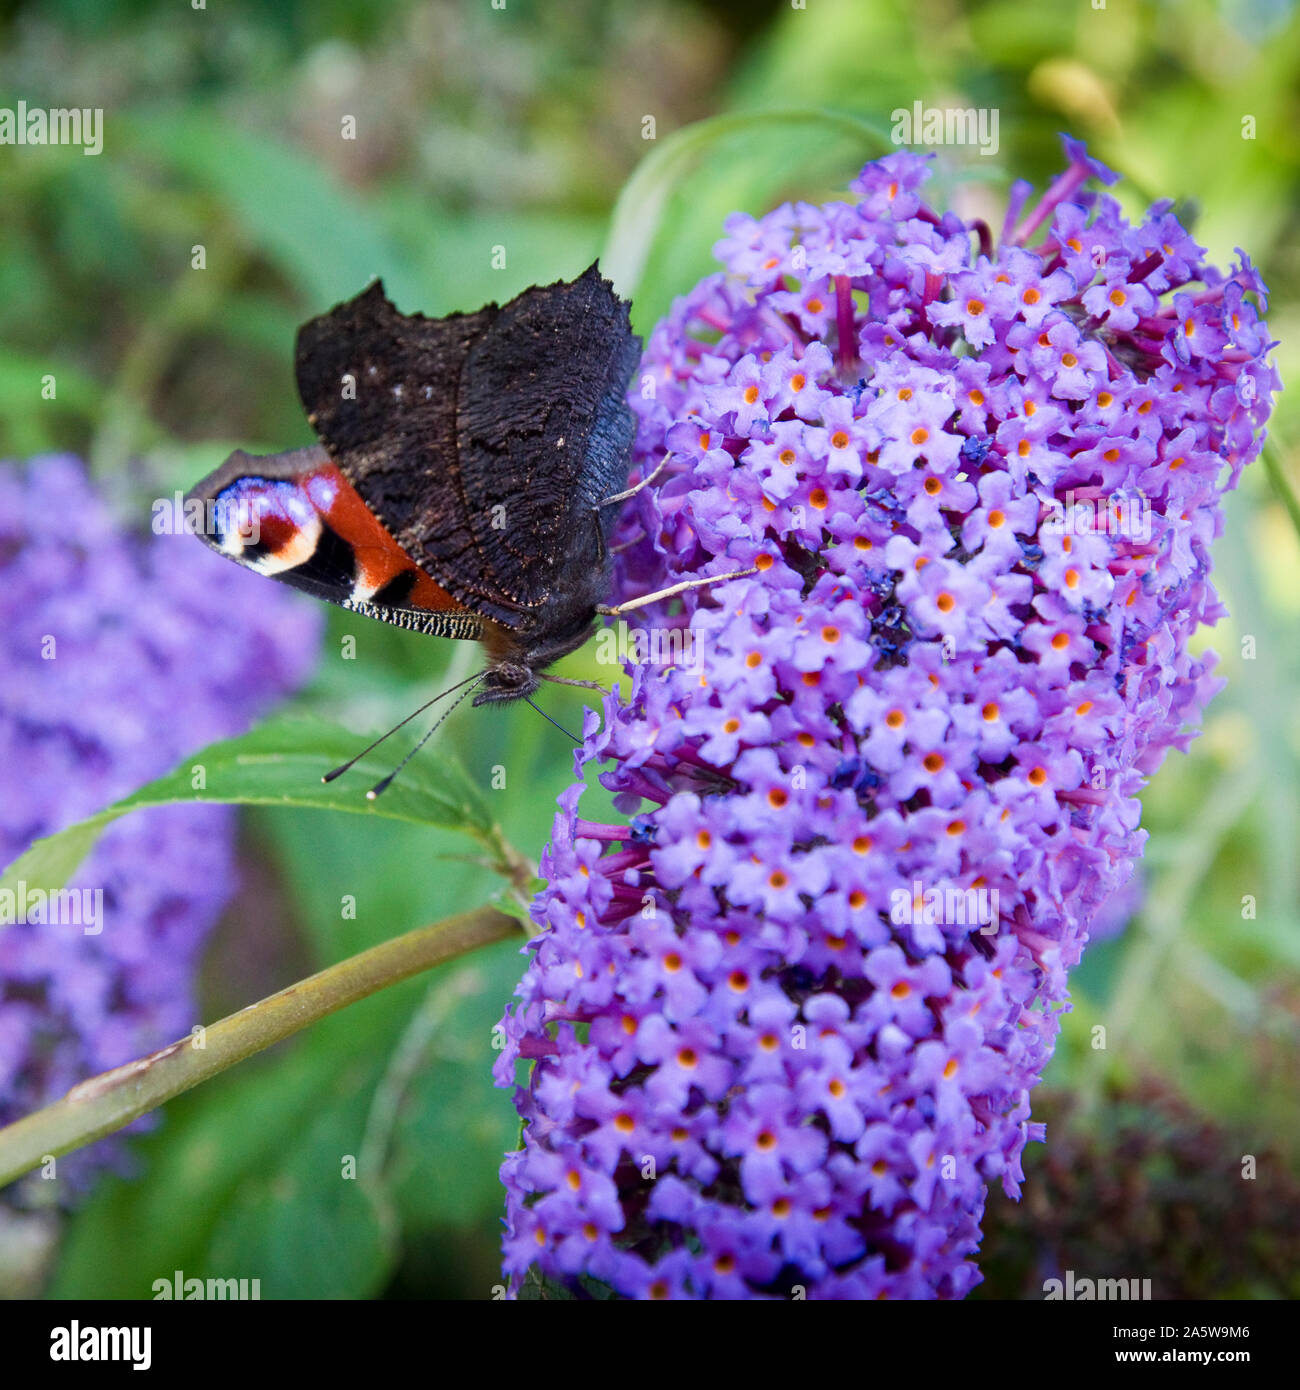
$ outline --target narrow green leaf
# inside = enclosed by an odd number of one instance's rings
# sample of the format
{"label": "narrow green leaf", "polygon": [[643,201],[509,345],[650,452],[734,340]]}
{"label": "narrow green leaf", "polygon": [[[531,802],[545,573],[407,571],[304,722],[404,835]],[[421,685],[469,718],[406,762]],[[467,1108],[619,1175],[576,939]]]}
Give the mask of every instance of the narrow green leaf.
{"label": "narrow green leaf", "polygon": [[401,778],[374,802],[366,799],[365,790],[391,770],[391,760],[378,753],[365,757],[346,775],[326,785],[320,778],[356,752],[361,736],[319,721],[280,719],[266,723],[240,737],[217,743],[185,759],[180,767],[88,819],[33,844],[0,878],[0,892],[25,882],[29,889],[58,890],[69,880],[107,825],[134,809],[168,804],[208,802],[338,810],[463,831],[486,846],[495,862],[506,863],[505,846],[482,797],[454,757],[437,749],[408,765]]}
{"label": "narrow green leaf", "polygon": [[1263,464],[1275,493],[1286,511],[1296,533],[1300,536],[1300,499],[1287,471],[1287,450],[1277,441],[1275,429],[1265,441],[1262,452]]}
{"label": "narrow green leaf", "polygon": [[309,302],[319,307],[356,293],[375,277],[384,276],[389,294],[399,302],[416,303],[421,290],[404,257],[366,204],[319,165],[289,146],[236,128],[204,108],[170,109],[155,116],[134,115],[123,130],[143,150],[184,173],[233,212],[252,244],[293,278]]}

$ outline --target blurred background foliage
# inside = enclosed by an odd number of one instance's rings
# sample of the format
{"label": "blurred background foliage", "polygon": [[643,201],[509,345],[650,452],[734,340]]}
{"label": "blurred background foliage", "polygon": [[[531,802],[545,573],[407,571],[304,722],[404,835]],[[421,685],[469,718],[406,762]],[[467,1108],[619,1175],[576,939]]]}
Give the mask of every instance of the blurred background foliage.
{"label": "blurred background foliage", "polygon": [[[1068,129],[1127,177],[1120,194],[1133,212],[1152,197],[1175,197],[1221,265],[1240,244],[1265,271],[1283,381],[1294,379],[1300,323],[1300,19],[1291,0],[1154,0],[1094,7],[949,0],[573,0],[563,5],[491,0],[223,0],[199,11],[174,0],[0,0],[0,105],[104,107],[105,150],[0,147],[0,458],[66,448],[87,458],[127,518],[145,525],[149,500],[191,483],[235,446],[274,451],[309,442],[291,374],[295,326],[381,275],[400,308],[440,315],[580,271],[604,245],[614,198],[640,159],[700,116],[797,107],[853,111],[886,132],[895,106],[989,106],[1000,111],[999,154],[941,150],[939,199],[993,211],[1013,176],[1044,184],[1060,166],[1058,130]],[[986,1297],[1034,1296],[1057,1269],[1151,1279],[1163,1296],[1296,1296],[1300,987],[1296,701],[1300,555],[1284,510],[1258,465],[1231,501],[1216,574],[1232,615],[1212,635],[1229,683],[1188,756],[1171,758],[1144,798],[1150,837],[1139,910],[1126,930],[1090,948],[1038,1103],[1051,1122],[1050,1143],[1027,1154],[1027,1199],[1019,1208],[990,1194]],[[490,1297],[497,1279],[498,1161],[517,1131],[508,1097],[490,1087],[491,1035],[522,964],[511,944],[384,993],[169,1106],[163,1126],[139,1143],[137,1176],[108,1180],[74,1216],[0,1230],[0,1291],[148,1297],[153,1279],[186,1274],[261,1278],[263,1296]],[[452,834],[325,812],[259,811],[244,817],[242,888],[207,956],[203,1017],[212,1019],[387,936],[482,902],[495,887]],[[701,273],[726,212],[837,192],[879,147],[846,129],[805,122],[744,121],[683,165],[638,285],[634,317],[641,332]],[[474,657],[334,611],[320,674],[298,705],[363,733],[399,719]],[[535,859],[570,771],[569,744],[529,710],[460,712],[442,738],[486,789],[493,766],[507,768],[507,789],[488,793],[510,840]],[[1280,398],[1273,431],[1281,467],[1295,479],[1296,400]],[[548,709],[573,728],[581,722],[579,691],[553,691]],[[343,1154],[362,1155],[374,1181],[339,1181]],[[568,674],[602,675],[589,648],[564,664]],[[1240,1179],[1245,1154],[1259,1157],[1258,1187]]]}

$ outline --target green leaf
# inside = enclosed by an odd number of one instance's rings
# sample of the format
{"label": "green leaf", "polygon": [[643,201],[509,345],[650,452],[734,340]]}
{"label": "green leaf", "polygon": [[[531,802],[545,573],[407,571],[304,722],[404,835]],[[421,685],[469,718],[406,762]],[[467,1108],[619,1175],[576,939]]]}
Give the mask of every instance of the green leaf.
{"label": "green leaf", "polygon": [[[31,455],[52,447],[57,435],[50,432],[51,417],[85,420],[92,417],[100,405],[101,392],[96,382],[61,356],[32,356],[0,346],[0,449],[5,457]],[[42,392],[46,375],[53,377],[56,394],[52,400],[43,399]]]}
{"label": "green leaf", "polygon": [[523,968],[522,939],[477,954],[456,973],[432,984],[425,1008],[429,1015],[417,1066],[411,1068],[391,1136],[384,1179],[406,1226],[479,1228],[490,1242],[498,1235],[502,1193],[498,1173],[503,1154],[514,1146],[519,1119],[507,1092],[494,1086],[493,1032]]}
{"label": "green leaf", "polygon": [[193,107],[167,110],[156,117],[131,117],[125,132],[146,152],[183,172],[232,211],[255,247],[292,277],[310,303],[319,306],[356,294],[374,277],[384,276],[389,296],[406,303],[418,302],[421,289],[407,262],[365,202],[328,174],[318,162],[265,136],[243,132],[209,110]]}
{"label": "green leaf", "polygon": [[[339,1155],[356,1152],[379,1060],[399,1028],[402,1008],[409,1010],[426,985],[414,979],[376,995],[321,1023],[279,1051],[167,1104],[163,1126],[132,1147],[148,1175],[147,1182],[107,1175],[69,1223],[50,1295],[56,1298],[149,1298],[152,1281],[179,1269],[190,1277],[263,1277],[263,1297],[293,1296],[293,1286],[279,1267],[274,1294],[265,1268],[234,1249],[250,1234],[246,1226],[224,1217],[248,1200],[260,1202],[263,1186],[287,1166],[300,1199],[306,1186],[341,1184]],[[312,1163],[307,1183],[294,1157],[309,1134],[315,1149],[322,1122],[334,1127],[334,1151],[328,1167]],[[214,1241],[219,1239],[222,1264],[217,1263]],[[352,1267],[364,1274],[364,1258]]]}
{"label": "green leaf", "polygon": [[1300,498],[1287,471],[1288,451],[1278,442],[1275,427],[1265,441],[1262,452],[1262,463],[1273,489],[1284,508],[1296,533],[1300,536]]}
{"label": "green leaf", "polygon": [[[370,802],[363,791],[391,770],[391,762],[374,753],[360,760],[352,771],[333,783],[321,783],[322,775],[356,753],[359,735],[322,722],[279,718],[237,738],[217,743],[185,759],[184,765],[84,821],[34,843],[0,878],[0,892],[21,882],[50,891],[63,887],[89,852],[104,827],[134,809],[169,804],[203,802],[330,809],[464,831],[484,845],[498,862],[504,863],[504,846],[484,801],[457,761],[443,752],[413,762],[384,795]],[[193,785],[201,768],[203,787]]]}
{"label": "green leaf", "polygon": [[[430,202],[425,189],[399,189],[386,189],[373,208],[411,266],[420,287],[419,298],[398,307],[431,314],[471,308],[490,300],[504,302],[528,287],[579,275],[597,255],[605,227],[604,218],[547,208],[542,211],[499,208],[450,211]],[[493,248],[500,246],[508,252],[504,265],[494,257]]]}
{"label": "green leaf", "polygon": [[385,1203],[370,1184],[344,1175],[343,1165],[355,1143],[355,1123],[345,1111],[324,1111],[315,1117],[307,1132],[265,1168],[248,1170],[238,1188],[238,1199],[220,1209],[206,1253],[205,1267],[215,1273],[236,1270],[254,1272],[260,1277],[262,1298],[331,1299],[372,1297],[380,1291],[392,1265],[395,1244]]}
{"label": "green leaf", "polygon": [[[484,855],[472,844],[464,861],[449,857],[468,846],[458,833],[434,827],[307,810],[250,808],[243,818],[243,836],[265,854],[267,867],[288,893],[296,921],[295,932],[303,936],[314,961],[336,961],[390,938],[400,929],[487,904],[519,919],[519,908],[513,894],[503,888],[499,904],[493,891],[499,882],[482,873]],[[340,909],[345,894],[351,900],[347,917]],[[243,1001],[231,998],[222,1002],[236,1008]],[[521,929],[528,935],[536,928],[521,923]]]}
{"label": "green leaf", "polygon": [[[387,1276],[395,1245],[411,1231],[466,1229],[494,1264],[501,1196],[495,1172],[509,1139],[513,1110],[506,1092],[491,1090],[491,1034],[520,968],[517,944],[508,941],[377,994],[316,1025],[283,1048],[168,1103],[162,1126],[133,1147],[148,1180],[107,1176],[69,1221],[51,1297],[148,1298],[152,1281],[179,1269],[188,1277],[260,1277],[263,1298],[369,1296]],[[448,995],[456,1006],[438,1025],[412,1076],[413,1088],[401,1094],[397,1126],[380,1151],[385,1171],[367,1171],[376,1091],[418,1010],[433,991]],[[357,1158],[357,1180],[343,1176],[346,1156]],[[458,1270],[447,1277],[463,1292]]]}

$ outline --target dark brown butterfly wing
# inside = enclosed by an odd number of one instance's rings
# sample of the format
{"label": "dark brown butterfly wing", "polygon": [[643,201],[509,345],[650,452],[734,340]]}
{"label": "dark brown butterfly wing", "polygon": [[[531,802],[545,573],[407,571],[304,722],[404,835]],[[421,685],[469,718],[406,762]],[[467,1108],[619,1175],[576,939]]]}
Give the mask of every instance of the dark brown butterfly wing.
{"label": "dark brown butterfly wing", "polygon": [[528,289],[510,303],[439,319],[402,315],[384,296],[381,282],[300,329],[295,360],[299,393],[322,443],[349,481],[407,554],[465,607],[511,627],[544,606],[576,571],[601,566],[601,524],[591,513],[597,501],[624,486],[635,425],[623,395],[638,358],[639,341],[631,332],[627,309],[594,265],[575,281]]}

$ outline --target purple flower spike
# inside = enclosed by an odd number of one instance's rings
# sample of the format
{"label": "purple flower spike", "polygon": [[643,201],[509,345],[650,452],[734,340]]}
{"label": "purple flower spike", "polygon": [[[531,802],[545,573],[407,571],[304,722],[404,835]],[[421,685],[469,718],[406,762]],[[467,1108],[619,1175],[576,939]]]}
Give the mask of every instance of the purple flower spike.
{"label": "purple flower spike", "polygon": [[589,1279],[623,1296],[657,1298],[955,1298],[972,1289],[987,1185],[1018,1195],[1024,1145],[1043,1136],[1029,1106],[1067,1004],[1066,974],[1143,851],[1137,792],[1216,689],[1212,656],[1193,658],[1187,639],[1222,611],[1208,578],[1222,495],[1258,451],[1277,380],[1259,310],[1263,287],[1247,261],[1221,274],[1160,204],[1139,227],[1083,184],[1110,174],[1069,141],[1069,167],[1033,212],[1014,211],[1023,230],[989,256],[972,228],[923,204],[926,160],[902,153],[868,166],[852,186],[859,202],[730,219],[719,253],[726,267],[680,300],[652,335],[635,396],[642,467],[670,453],[669,478],[638,495],[623,517],[618,592],[629,597],[704,574],[757,571],[638,612],[637,621],[680,638],[672,665],[635,665],[629,699],[608,698],[602,727],[588,727],[578,764],[600,763],[617,812],[608,825],[577,820],[577,787],[563,798],[534,915],[539,924],[497,1072],[524,1118],[523,1148],[507,1158],[505,1268],[517,1293],[528,1270],[553,1280]]}
{"label": "purple flower spike", "polygon": [[[0,465],[0,763],[0,866],[8,865],[38,839],[84,818],[173,768],[184,755],[246,729],[261,712],[304,680],[315,660],[321,625],[311,606],[221,561],[184,533],[135,538],[119,528],[76,459],[51,455],[24,466]],[[0,1125],[55,1100],[76,1083],[171,1042],[195,1024],[194,980],[205,939],[234,890],[234,811],[222,805],[191,805],[141,811],[110,825],[70,885],[86,908],[84,923],[39,923],[10,903],[0,924]],[[8,1200],[69,1200],[106,1165],[123,1167],[127,1152],[117,1136],[58,1160],[58,1183],[11,1189]]]}

